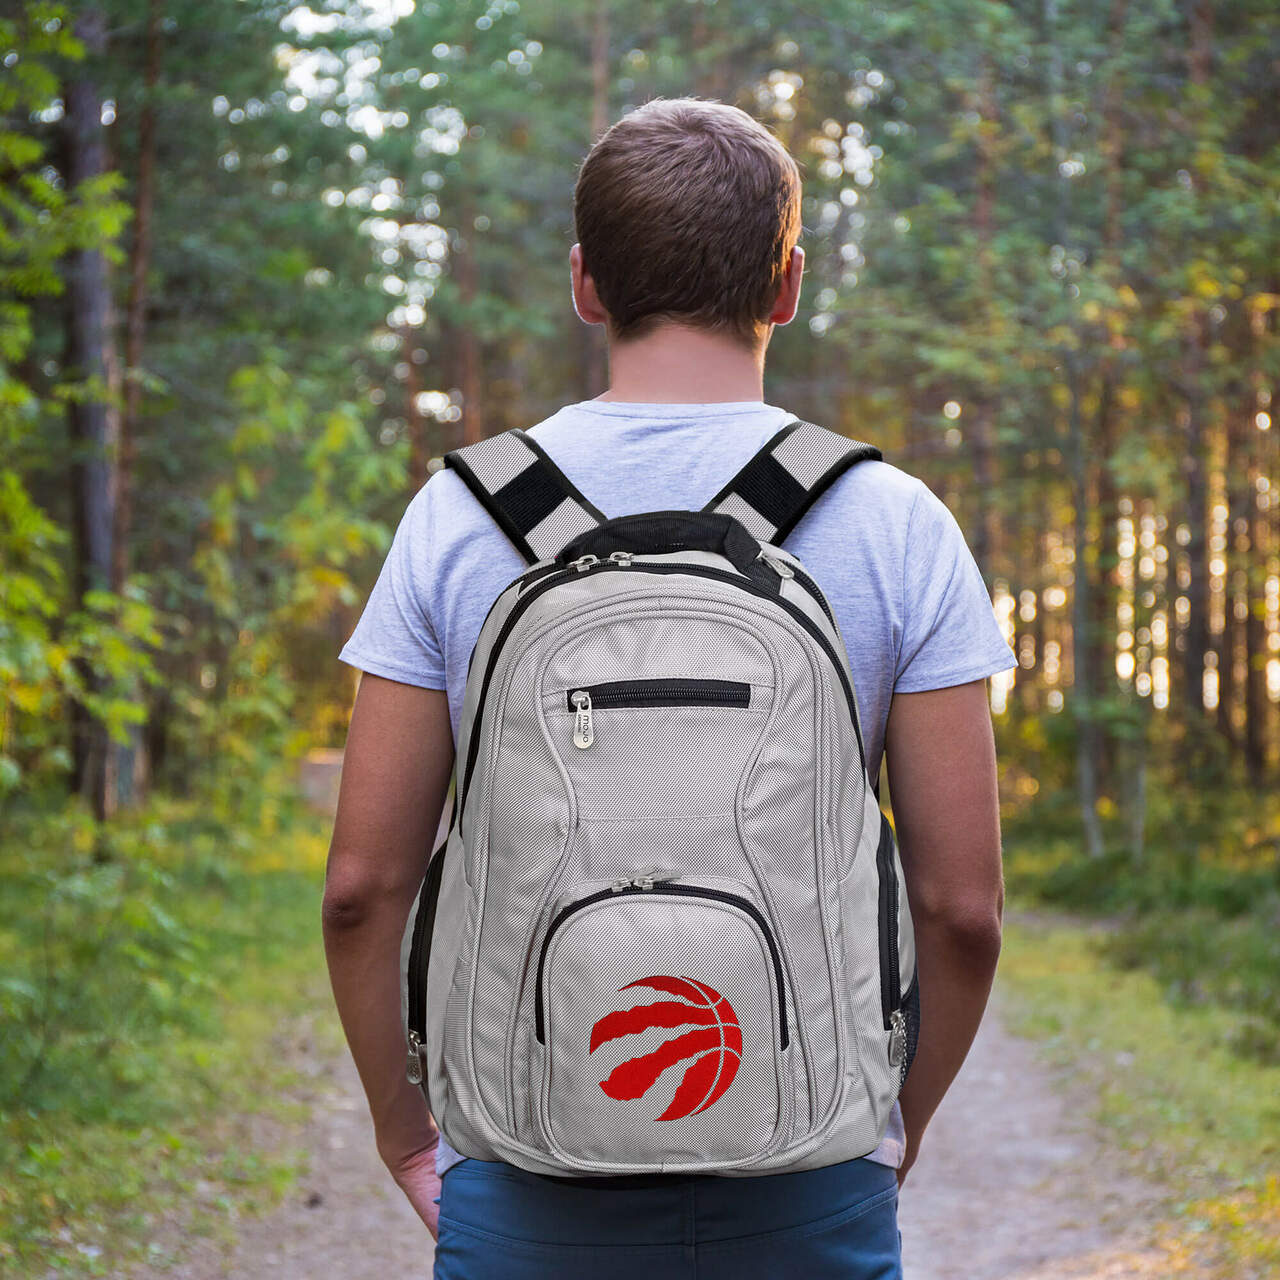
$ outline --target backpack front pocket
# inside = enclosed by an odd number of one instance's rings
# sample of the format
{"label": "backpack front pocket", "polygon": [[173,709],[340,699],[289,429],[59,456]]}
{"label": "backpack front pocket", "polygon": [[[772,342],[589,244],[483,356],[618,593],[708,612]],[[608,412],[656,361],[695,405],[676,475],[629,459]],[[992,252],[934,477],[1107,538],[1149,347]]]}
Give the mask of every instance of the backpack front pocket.
{"label": "backpack front pocket", "polygon": [[640,878],[565,903],[551,920],[539,952],[535,1004],[535,1037],[542,1046],[541,1124],[548,1146],[567,1163],[585,1170],[667,1170],[748,1162],[768,1149],[780,1132],[791,1092],[781,1087],[787,1038],[786,993],[781,958],[766,917],[746,895],[710,887]]}
{"label": "backpack front pocket", "polygon": [[543,705],[549,734],[573,787],[581,818],[692,817],[733,813],[737,784],[754,754],[772,704],[773,686],[758,681],[697,677],[656,677],[619,680],[589,680],[545,690]]}

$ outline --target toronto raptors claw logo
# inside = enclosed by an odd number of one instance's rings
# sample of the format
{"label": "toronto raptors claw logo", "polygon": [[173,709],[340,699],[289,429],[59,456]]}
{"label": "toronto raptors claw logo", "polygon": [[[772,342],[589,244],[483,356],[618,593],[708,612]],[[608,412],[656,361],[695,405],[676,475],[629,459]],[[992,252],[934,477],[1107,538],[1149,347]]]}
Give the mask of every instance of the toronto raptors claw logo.
{"label": "toronto raptors claw logo", "polygon": [[681,998],[673,1001],[662,1001],[604,1015],[592,1028],[589,1053],[610,1040],[656,1028],[672,1028],[693,1025],[697,1028],[665,1041],[655,1051],[621,1062],[599,1086],[614,1100],[635,1100],[644,1096],[668,1067],[691,1060],[669,1106],[656,1120],[678,1120],[704,1111],[725,1093],[735,1079],[740,1063],[743,1044],[739,1021],[728,1000],[706,984],[687,977],[651,976],[625,985],[618,993],[637,987],[646,987]]}

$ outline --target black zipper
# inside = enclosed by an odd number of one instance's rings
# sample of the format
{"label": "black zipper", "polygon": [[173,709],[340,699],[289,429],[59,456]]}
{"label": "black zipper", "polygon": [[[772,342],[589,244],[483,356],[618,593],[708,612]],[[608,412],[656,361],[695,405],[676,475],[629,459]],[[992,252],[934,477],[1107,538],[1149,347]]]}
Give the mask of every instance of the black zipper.
{"label": "black zipper", "polygon": [[783,969],[779,952],[767,919],[754,904],[740,895],[699,886],[675,883],[656,883],[647,888],[632,884],[619,888],[606,888],[567,905],[552,920],[544,936],[539,955],[535,993],[535,1033],[538,1043],[544,1043],[544,1019],[542,989],[545,964],[550,943],[555,933],[570,917],[586,907],[608,899],[641,894],[692,897],[729,903],[752,918],[758,926],[770,952],[778,993],[780,1016],[780,1048],[785,1050],[789,1042]]}
{"label": "black zipper", "polygon": [[605,571],[664,574],[677,573],[727,582],[749,593],[774,602],[796,620],[817,642],[830,659],[844,690],[859,747],[862,771],[866,773],[865,752],[851,683],[835,650],[816,623],[797,606],[739,574],[698,565],[680,564],[642,564],[634,562],[624,565],[609,561],[602,561],[580,570],[570,567],[541,579],[520,596],[505,620],[493,645],[478,699],[460,795],[459,812],[465,807],[480,743],[483,711],[498,656],[520,616],[542,594],[567,580],[562,574],[590,574]]}
{"label": "black zipper", "polygon": [[881,828],[876,857],[879,882],[879,932],[882,1009],[885,1030],[891,1029],[891,1016],[902,1006],[897,939],[899,902],[898,880],[894,863],[894,848],[892,828],[886,816],[881,812]]}
{"label": "black zipper", "polygon": [[793,563],[788,562],[796,581],[807,590],[820,606],[833,627],[837,626],[831,607],[815,581],[802,569]]}
{"label": "black zipper", "polygon": [[431,858],[420,894],[413,932],[407,974],[408,1002],[407,1028],[421,1037],[425,1036],[425,996],[422,971],[425,951],[433,932],[441,884],[447,842]]}
{"label": "black zipper", "polygon": [[614,681],[575,686],[566,691],[567,706],[570,711],[576,710],[575,694],[588,693],[593,709],[686,706],[711,706],[746,707],[750,705],[751,685],[745,682],[710,679],[661,678],[655,679]]}
{"label": "black zipper", "polygon": [[535,583],[545,577],[553,573],[560,573],[565,571],[566,565],[553,561],[549,563],[527,571],[521,575],[519,580],[522,584],[517,591],[517,596],[521,595]]}

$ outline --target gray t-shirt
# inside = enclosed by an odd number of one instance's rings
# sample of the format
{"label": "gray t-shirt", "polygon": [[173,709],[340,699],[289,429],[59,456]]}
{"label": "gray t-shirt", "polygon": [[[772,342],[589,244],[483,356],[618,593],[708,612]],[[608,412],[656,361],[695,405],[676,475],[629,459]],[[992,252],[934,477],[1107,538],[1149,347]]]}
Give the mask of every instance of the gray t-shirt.
{"label": "gray t-shirt", "polygon": [[[878,774],[891,695],[948,687],[990,676],[1017,665],[994,616],[980,573],[951,514],[923,483],[885,462],[853,466],[822,496],[786,541],[830,601],[848,651],[871,774]],[[441,470],[411,500],[369,601],[340,658],[365,672],[421,687],[447,690],[456,742],[470,656],[485,615],[500,592],[524,567],[522,559],[456,474]],[[790,417],[784,410],[759,402],[668,404],[589,401],[568,406],[530,430],[532,435],[578,488],[610,518],[657,509],[700,509]],[[886,1139],[870,1158],[897,1167],[904,1153],[900,1114],[896,1107]],[[441,1172],[461,1158],[442,1141],[436,1163]]]}

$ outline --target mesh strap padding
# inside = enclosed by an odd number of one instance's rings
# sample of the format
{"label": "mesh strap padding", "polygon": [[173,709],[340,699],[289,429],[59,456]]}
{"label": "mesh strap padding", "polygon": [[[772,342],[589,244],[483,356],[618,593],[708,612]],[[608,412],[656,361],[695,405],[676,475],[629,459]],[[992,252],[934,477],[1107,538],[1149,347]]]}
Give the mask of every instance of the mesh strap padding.
{"label": "mesh strap padding", "polygon": [[768,441],[704,509],[729,514],[741,522],[758,540],[778,545],[787,537],[809,508],[840,474],[858,462],[883,458],[879,449],[869,444],[853,440],[813,424],[793,419]]}
{"label": "mesh strap padding", "polygon": [[531,563],[554,556],[568,541],[605,520],[605,516],[577,490],[534,440],[523,431],[516,429],[445,454],[445,465],[455,470],[521,553]]}

